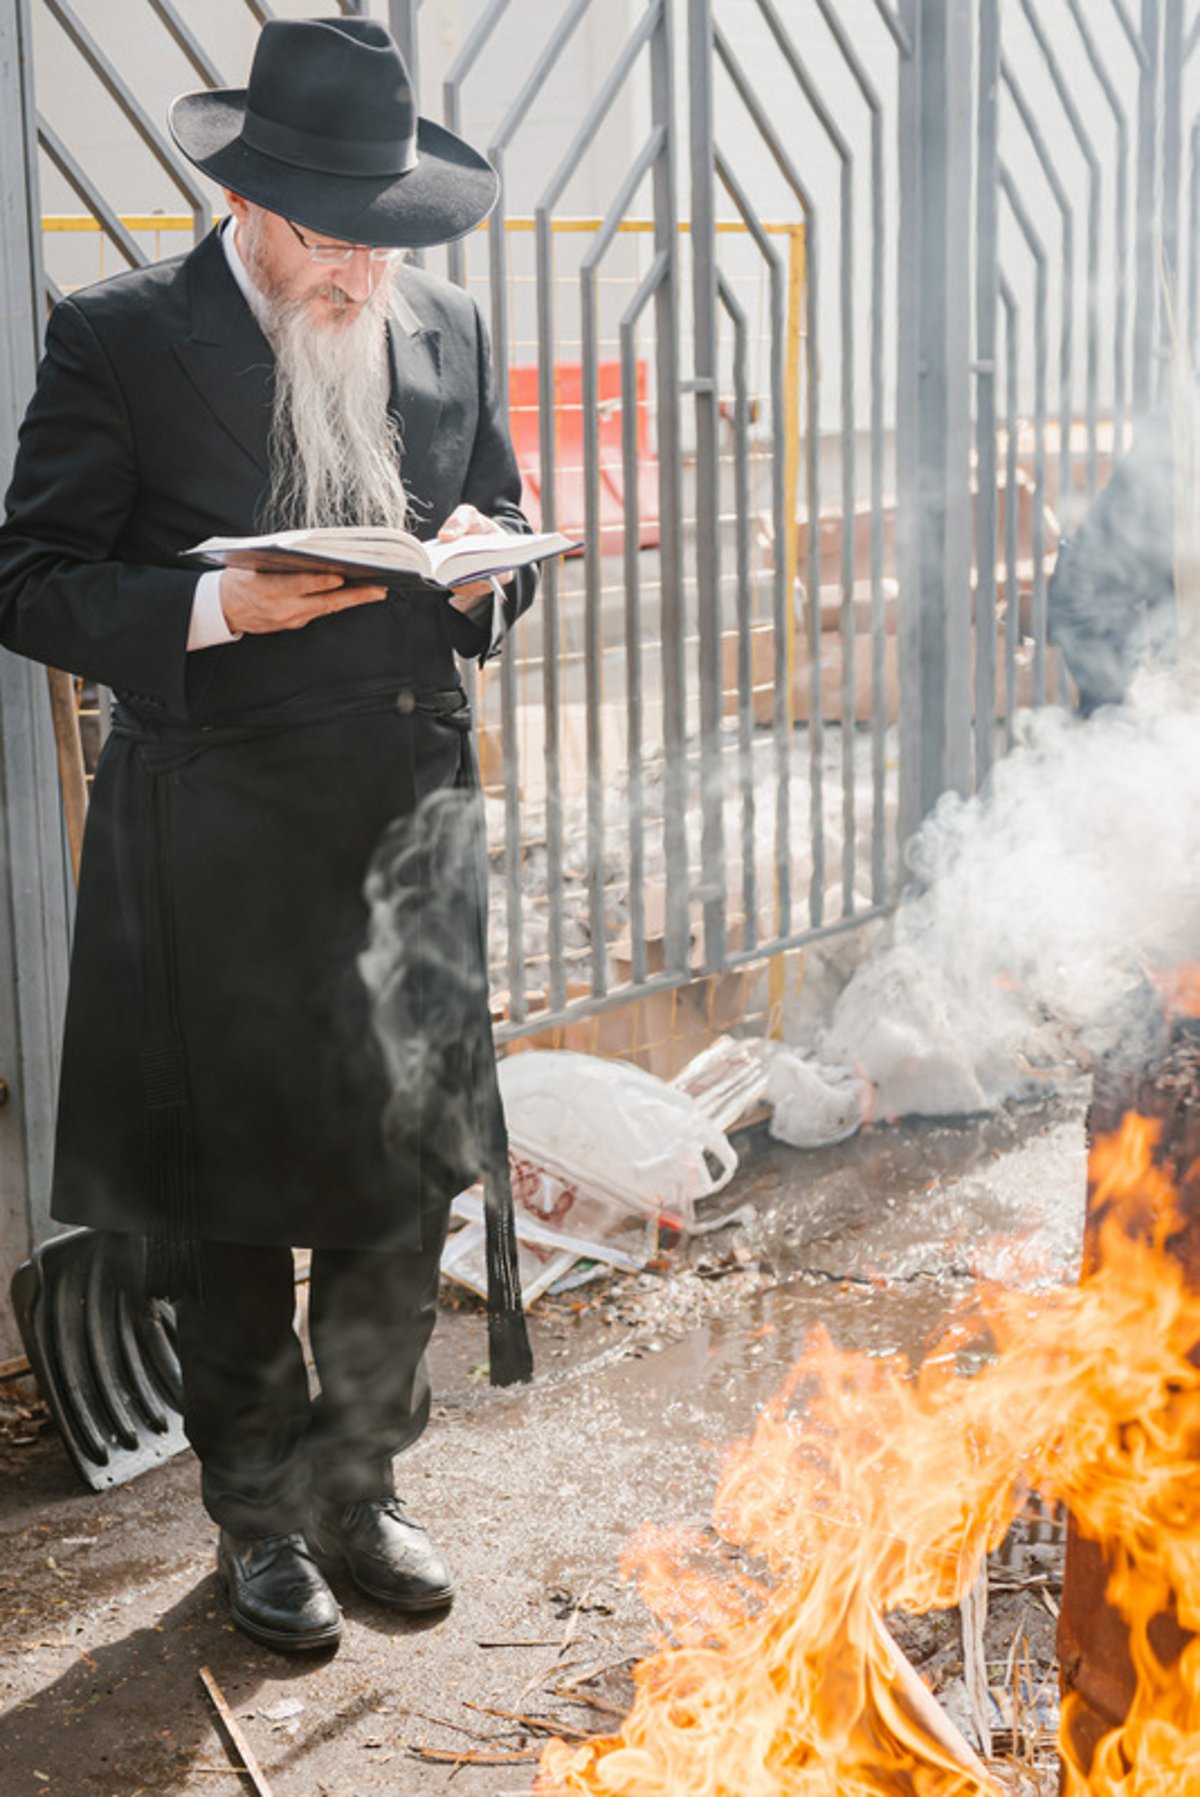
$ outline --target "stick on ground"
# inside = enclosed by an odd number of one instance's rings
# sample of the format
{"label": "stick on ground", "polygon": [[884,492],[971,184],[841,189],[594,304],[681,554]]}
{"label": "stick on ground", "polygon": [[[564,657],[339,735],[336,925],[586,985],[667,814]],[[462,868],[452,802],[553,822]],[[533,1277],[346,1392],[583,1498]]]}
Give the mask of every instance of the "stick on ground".
{"label": "stick on ground", "polygon": [[203,1665],[199,1670],[199,1675],[218,1717],[227,1742],[242,1763],[234,1768],[249,1778],[258,1797],[273,1797],[270,1787],[249,1743],[208,1667]]}

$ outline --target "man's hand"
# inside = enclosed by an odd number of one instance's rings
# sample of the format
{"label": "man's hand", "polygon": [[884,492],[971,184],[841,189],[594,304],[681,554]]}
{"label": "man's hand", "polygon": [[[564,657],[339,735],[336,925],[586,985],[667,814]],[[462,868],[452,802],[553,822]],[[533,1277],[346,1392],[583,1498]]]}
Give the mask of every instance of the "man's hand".
{"label": "man's hand", "polygon": [[[482,514],[475,506],[465,503],[459,505],[445,520],[438,533],[439,541],[452,541],[471,534],[491,533],[498,529],[495,521]],[[481,599],[491,594],[491,580],[479,580],[456,586],[448,602],[461,612],[471,612]],[[495,577],[503,584],[509,584],[514,579],[514,570],[509,570]]]}
{"label": "man's hand", "polygon": [[219,602],[230,632],[256,634],[302,628],[318,617],[355,606],[384,600],[387,588],[377,585],[348,585],[341,575],[321,572],[277,573],[225,567],[221,575]]}

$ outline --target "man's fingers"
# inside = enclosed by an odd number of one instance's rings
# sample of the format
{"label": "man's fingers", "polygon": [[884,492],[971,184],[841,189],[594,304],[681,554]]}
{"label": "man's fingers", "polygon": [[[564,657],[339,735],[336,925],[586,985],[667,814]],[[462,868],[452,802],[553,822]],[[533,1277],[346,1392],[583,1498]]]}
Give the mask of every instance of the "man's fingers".
{"label": "man's fingers", "polygon": [[351,585],[345,587],[343,591],[337,594],[331,609],[343,609],[366,603],[376,603],[386,598],[388,589],[383,586],[367,586]]}
{"label": "man's fingers", "polygon": [[302,628],[319,617],[354,606],[382,601],[388,591],[382,584],[349,584],[341,574],[322,570],[295,573],[246,571],[226,569],[222,575],[221,602],[226,621],[232,631],[255,634]]}
{"label": "man's fingers", "polygon": [[439,540],[444,541],[456,540],[464,535],[490,531],[495,528],[493,522],[472,505],[463,502],[444,521],[438,532]]}

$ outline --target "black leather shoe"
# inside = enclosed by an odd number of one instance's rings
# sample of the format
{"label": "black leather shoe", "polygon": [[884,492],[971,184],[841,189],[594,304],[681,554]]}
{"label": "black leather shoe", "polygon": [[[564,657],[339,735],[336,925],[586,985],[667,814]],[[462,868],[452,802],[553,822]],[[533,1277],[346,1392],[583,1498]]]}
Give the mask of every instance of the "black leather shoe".
{"label": "black leather shoe", "polygon": [[341,1611],[302,1534],[292,1533],[242,1541],[221,1530],[218,1548],[218,1570],[225,1583],[232,1619],[251,1639],[286,1653],[332,1648],[342,1636]]}
{"label": "black leather shoe", "polygon": [[445,1559],[423,1529],[407,1517],[397,1497],[380,1500],[363,1500],[344,1506],[326,1506],[319,1513],[309,1535],[317,1552],[325,1557],[343,1559],[356,1585],[370,1597],[398,1610],[417,1613],[445,1607],[453,1598],[453,1582]]}

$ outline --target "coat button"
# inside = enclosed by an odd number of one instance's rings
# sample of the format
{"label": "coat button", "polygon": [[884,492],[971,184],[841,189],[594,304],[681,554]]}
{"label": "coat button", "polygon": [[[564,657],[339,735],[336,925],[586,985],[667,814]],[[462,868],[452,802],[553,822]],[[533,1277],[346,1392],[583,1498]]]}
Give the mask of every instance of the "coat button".
{"label": "coat button", "polygon": [[396,702],[397,711],[402,715],[410,715],[416,708],[416,696],[412,689],[404,688],[399,692]]}

